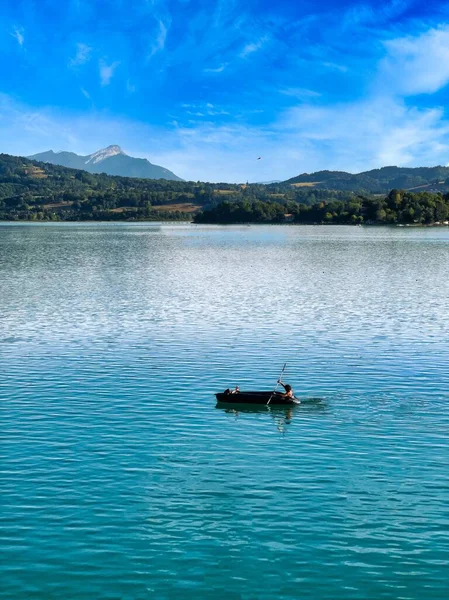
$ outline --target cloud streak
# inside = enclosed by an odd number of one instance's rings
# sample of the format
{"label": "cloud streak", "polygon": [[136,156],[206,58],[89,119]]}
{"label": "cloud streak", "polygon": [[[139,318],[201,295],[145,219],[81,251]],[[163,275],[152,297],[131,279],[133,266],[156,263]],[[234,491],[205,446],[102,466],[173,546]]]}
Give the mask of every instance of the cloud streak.
{"label": "cloud streak", "polygon": [[14,27],[13,32],[12,30],[11,34],[17,41],[17,42],[21,48],[22,47],[24,43],[25,40],[24,35],[24,29],[21,27]]}
{"label": "cloud streak", "polygon": [[265,45],[268,40],[268,36],[263,36],[257,41],[246,44],[242,50],[239,54],[240,58],[246,58],[259,50]]}
{"label": "cloud streak", "polygon": [[159,19],[158,21],[157,30],[154,40],[152,42],[149,53],[147,59],[150,59],[156,54],[164,49],[167,37],[168,29],[168,25],[163,21]]}
{"label": "cloud streak", "polygon": [[109,85],[116,69],[119,66],[120,62],[118,61],[108,64],[103,60],[101,60],[99,66],[100,76],[100,80],[101,86],[105,87]]}
{"label": "cloud streak", "polygon": [[225,70],[228,65],[228,63],[223,63],[217,67],[213,68],[209,67],[210,68],[204,68],[204,72],[207,73],[221,73]]}
{"label": "cloud streak", "polygon": [[72,67],[77,67],[83,65],[89,61],[91,56],[92,49],[89,45],[82,43],[77,43],[75,56],[70,59],[69,64]]}

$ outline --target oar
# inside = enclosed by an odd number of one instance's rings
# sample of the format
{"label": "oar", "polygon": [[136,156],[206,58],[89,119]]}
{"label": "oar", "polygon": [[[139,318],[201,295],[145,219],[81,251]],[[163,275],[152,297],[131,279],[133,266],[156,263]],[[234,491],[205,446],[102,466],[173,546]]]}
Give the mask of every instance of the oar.
{"label": "oar", "polygon": [[283,374],[286,367],[286,363],[285,362],[281,372],[281,373],[277,381],[274,389],[267,403],[267,405],[271,403],[270,402],[273,396],[276,392],[277,387],[281,379]]}

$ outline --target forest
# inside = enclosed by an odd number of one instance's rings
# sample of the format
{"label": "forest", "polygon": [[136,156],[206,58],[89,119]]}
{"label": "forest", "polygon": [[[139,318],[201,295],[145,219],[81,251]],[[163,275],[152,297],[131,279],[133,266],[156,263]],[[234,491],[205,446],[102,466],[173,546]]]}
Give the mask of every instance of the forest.
{"label": "forest", "polygon": [[218,223],[222,224],[241,223],[279,223],[288,222],[300,224],[404,224],[413,225],[443,223],[449,218],[449,194],[423,192],[415,193],[402,190],[391,190],[388,195],[379,197],[358,195],[350,200],[324,200],[308,205],[291,201],[286,203],[254,201],[223,202],[217,206],[198,213],[194,218],[194,223]]}

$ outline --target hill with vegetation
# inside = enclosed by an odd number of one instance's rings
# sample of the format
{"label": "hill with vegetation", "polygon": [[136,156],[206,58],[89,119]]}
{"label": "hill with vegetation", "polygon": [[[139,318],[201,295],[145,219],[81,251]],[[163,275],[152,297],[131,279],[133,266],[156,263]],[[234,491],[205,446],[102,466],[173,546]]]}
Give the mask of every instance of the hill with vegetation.
{"label": "hill with vegetation", "polygon": [[175,219],[191,220],[194,214],[204,209],[213,209],[226,199],[232,202],[247,201],[280,202],[288,212],[288,202],[311,204],[318,201],[344,200],[352,197],[353,193],[298,189],[281,184],[265,185],[260,184],[246,185],[159,180],[93,174],[79,170],[0,153],[0,220],[113,220],[146,219],[154,220]]}
{"label": "hill with vegetation", "polygon": [[348,191],[363,191],[371,193],[384,193],[394,189],[404,189],[410,191],[440,191],[444,192],[449,191],[449,167],[438,166],[434,167],[403,168],[389,166],[356,174],[339,171],[321,171],[309,174],[305,173],[289,179],[285,183],[298,187],[309,187],[319,189],[330,189]]}

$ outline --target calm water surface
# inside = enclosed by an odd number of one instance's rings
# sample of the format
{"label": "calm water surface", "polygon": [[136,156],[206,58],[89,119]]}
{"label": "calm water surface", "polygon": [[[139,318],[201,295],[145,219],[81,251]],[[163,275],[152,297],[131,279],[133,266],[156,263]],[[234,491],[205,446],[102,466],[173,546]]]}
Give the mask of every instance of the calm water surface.
{"label": "calm water surface", "polygon": [[[192,598],[263,599],[446,599],[449,595],[449,230],[325,227],[199,227],[184,225],[122,224],[0,225],[0,318],[1,474],[0,594],[9,600],[123,600]],[[230,387],[271,389],[285,360],[288,381],[304,401],[296,410],[226,411],[215,407],[214,392]]]}

